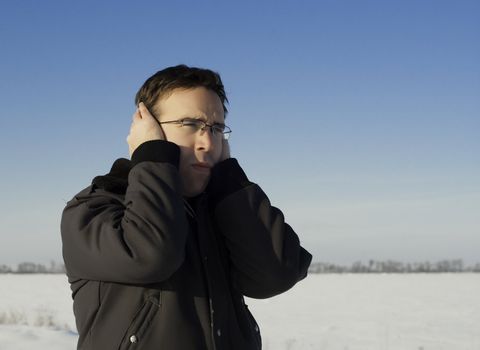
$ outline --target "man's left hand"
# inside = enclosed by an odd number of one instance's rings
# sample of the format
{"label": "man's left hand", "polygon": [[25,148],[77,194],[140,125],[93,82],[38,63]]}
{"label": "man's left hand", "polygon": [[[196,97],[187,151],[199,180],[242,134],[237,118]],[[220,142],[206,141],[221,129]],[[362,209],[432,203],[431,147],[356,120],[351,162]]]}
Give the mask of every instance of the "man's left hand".
{"label": "man's left hand", "polygon": [[229,141],[225,139],[223,140],[222,149],[222,153],[220,159],[220,161],[222,161],[226,159],[230,158],[230,147],[228,142]]}

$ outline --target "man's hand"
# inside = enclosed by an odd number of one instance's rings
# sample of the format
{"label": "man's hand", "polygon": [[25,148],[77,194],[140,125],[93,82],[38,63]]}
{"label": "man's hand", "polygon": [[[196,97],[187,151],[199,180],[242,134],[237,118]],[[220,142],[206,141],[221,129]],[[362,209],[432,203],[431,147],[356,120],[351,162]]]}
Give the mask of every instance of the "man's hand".
{"label": "man's hand", "polygon": [[220,159],[220,161],[222,161],[231,157],[230,154],[230,147],[228,142],[229,141],[225,139],[223,140],[222,149],[222,153]]}
{"label": "man's hand", "polygon": [[132,118],[133,120],[131,125],[129,134],[126,139],[129,147],[129,154],[130,158],[137,147],[141,144],[147,141],[154,140],[165,140],[165,136],[163,131],[159,123],[155,119],[142,102],[141,101]]}

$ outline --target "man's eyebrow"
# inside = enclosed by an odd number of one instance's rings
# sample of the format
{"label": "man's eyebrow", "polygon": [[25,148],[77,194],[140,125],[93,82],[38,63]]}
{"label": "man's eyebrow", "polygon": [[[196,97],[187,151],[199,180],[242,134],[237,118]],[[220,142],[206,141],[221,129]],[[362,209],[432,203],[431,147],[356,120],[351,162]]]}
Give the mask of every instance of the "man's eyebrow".
{"label": "man's eyebrow", "polygon": [[206,118],[202,116],[196,115],[184,115],[180,117],[183,119],[193,119],[206,120]]}
{"label": "man's eyebrow", "polygon": [[181,116],[180,115],[180,119],[193,119],[205,121],[208,119],[203,116],[199,115],[186,114]]}

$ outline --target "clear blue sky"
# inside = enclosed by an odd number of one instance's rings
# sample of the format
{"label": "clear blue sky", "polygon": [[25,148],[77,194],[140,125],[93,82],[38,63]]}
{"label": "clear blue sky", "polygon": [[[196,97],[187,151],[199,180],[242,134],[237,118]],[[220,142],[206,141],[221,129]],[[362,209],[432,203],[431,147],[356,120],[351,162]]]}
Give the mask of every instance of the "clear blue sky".
{"label": "clear blue sky", "polygon": [[0,177],[1,195],[0,264],[29,260],[37,262],[61,261],[60,216],[66,201],[89,184],[94,176],[108,172],[114,159],[129,156],[126,140],[134,107],[133,97],[145,79],[158,70],[181,63],[210,68],[221,73],[230,101],[228,123],[234,131],[231,140],[232,152],[253,182],[258,182],[296,230],[304,246],[314,254],[314,260],[346,263],[373,258],[412,261],[463,258],[467,262],[477,261],[480,242],[480,20],[480,1],[356,1],[205,1],[151,2],[139,1],[89,1],[76,2],[46,1],[2,1],[0,5],[0,82],[2,171]]}

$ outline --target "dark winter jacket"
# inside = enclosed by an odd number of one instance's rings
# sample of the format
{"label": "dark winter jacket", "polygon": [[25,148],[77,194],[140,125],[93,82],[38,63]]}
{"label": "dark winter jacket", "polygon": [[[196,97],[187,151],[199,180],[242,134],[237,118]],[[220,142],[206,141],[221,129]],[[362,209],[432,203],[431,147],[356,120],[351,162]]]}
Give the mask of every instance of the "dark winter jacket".
{"label": "dark winter jacket", "polygon": [[178,168],[180,147],[168,141],[155,140],[143,143],[134,152],[131,159],[117,158],[108,174],[94,178],[91,185],[81,191],[68,202],[62,214],[61,227],[64,260],[72,292],[74,312],[79,335],[78,349],[205,350],[240,350],[261,349],[260,331],[244,300],[244,296],[255,298],[267,298],[284,292],[306,276],[312,256],[300,246],[298,237],[289,225],[285,223],[281,211],[273,206],[259,186],[249,181],[235,159],[231,158],[218,163],[212,170],[208,187],[204,193],[187,201],[182,197]]}

